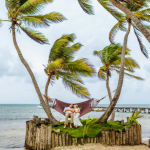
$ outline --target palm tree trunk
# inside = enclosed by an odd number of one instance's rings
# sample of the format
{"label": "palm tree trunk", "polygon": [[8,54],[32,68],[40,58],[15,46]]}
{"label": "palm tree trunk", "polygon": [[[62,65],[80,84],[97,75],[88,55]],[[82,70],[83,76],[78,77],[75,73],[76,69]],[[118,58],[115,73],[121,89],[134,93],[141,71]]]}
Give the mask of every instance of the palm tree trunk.
{"label": "palm tree trunk", "polygon": [[114,97],[111,102],[104,114],[98,119],[97,123],[106,123],[108,119],[115,107],[115,105],[116,105],[120,95],[123,83],[124,75],[124,66],[125,56],[127,45],[128,36],[130,32],[131,24],[132,23],[128,23],[128,30],[125,36],[124,41],[122,53],[121,58],[121,66],[120,70],[119,79],[116,91]]}
{"label": "palm tree trunk", "polygon": [[137,26],[139,28],[141,32],[149,42],[150,44],[150,33],[149,32],[139,20],[132,12],[118,1],[116,0],[109,0],[113,5],[125,13]]}
{"label": "palm tree trunk", "polygon": [[[15,22],[13,22],[12,25],[12,33],[14,45],[17,51],[19,57],[21,61],[27,70],[31,78],[34,85],[36,91],[38,95],[40,102],[43,107],[43,109],[44,109],[46,113],[50,120],[51,117],[49,113],[48,112],[47,107],[42,97],[42,95],[37,83],[33,73],[27,62],[25,60],[18,46],[16,39],[15,26]],[[53,124],[57,124],[59,122],[56,122]]]}
{"label": "palm tree trunk", "polygon": [[[111,104],[112,98],[112,97],[109,85],[109,74],[107,73],[106,87],[108,92],[110,102]],[[111,115],[110,121],[114,121],[115,115],[115,109],[114,109]]]}
{"label": "palm tree trunk", "polygon": [[[56,122],[59,122],[54,118],[54,117],[51,112],[49,104],[47,99],[44,99],[47,101],[45,101],[47,108],[49,111],[49,113],[51,117],[50,119],[53,124]],[[45,89],[45,96],[48,97],[48,93],[47,95],[48,91],[48,88],[50,83],[51,77],[51,75],[49,75],[48,78]],[[57,123],[57,124],[58,124],[59,123]]]}

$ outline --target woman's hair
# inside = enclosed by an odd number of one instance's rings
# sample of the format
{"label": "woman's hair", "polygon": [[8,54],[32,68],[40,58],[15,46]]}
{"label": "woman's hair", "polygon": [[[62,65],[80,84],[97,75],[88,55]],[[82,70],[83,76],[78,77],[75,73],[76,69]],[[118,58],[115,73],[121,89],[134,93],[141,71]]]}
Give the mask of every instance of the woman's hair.
{"label": "woman's hair", "polygon": [[79,108],[77,104],[76,107],[77,108]]}

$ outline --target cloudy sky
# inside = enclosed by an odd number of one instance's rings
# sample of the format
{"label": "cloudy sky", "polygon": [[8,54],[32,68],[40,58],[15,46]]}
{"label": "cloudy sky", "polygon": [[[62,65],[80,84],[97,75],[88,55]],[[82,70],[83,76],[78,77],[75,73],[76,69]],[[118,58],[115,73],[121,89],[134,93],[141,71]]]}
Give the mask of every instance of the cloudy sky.
{"label": "cloudy sky", "polygon": [[[44,93],[45,83],[46,85],[47,77],[43,70],[43,64],[46,64],[47,62],[50,49],[55,40],[62,36],[62,34],[68,34],[75,33],[77,37],[75,42],[79,42],[84,45],[77,54],[75,58],[88,58],[97,70],[102,65],[99,59],[93,55],[93,50],[102,50],[106,46],[110,44],[108,37],[110,29],[112,28],[117,21],[96,1],[93,1],[94,11],[95,9],[95,15],[86,15],[80,7],[77,0],[56,0],[51,4],[44,9],[43,14],[55,11],[63,14],[68,20],[61,23],[55,24],[51,24],[50,28],[42,29],[38,29],[49,39],[50,45],[41,45],[35,42],[28,37],[21,31],[21,34],[17,33],[17,41],[20,48],[25,58],[34,72],[36,78],[42,93]],[[10,25],[9,23],[3,23],[3,25],[0,29],[0,104],[38,104],[39,100],[29,75],[24,67],[20,61],[13,44],[12,37],[9,29]],[[128,47],[132,50],[131,55],[140,65],[141,69],[136,70],[136,75],[140,76],[146,80],[143,81],[139,81],[132,79],[125,78],[121,95],[118,104],[150,104],[150,59],[146,59],[141,52],[136,38],[132,29],[129,38]],[[60,80],[55,83],[54,85],[49,87],[49,96],[54,97],[63,101],[70,102],[78,102],[86,100],[77,97],[64,87]],[[98,99],[108,94],[107,93],[105,81],[101,81],[96,77],[92,78],[88,78],[84,79],[85,86],[87,87],[92,97]],[[0,19],[7,19],[7,11],[5,7],[5,0],[0,0]],[[110,81],[110,87],[112,91],[116,88],[118,80],[118,75],[114,72]],[[125,33],[120,31],[116,37],[115,41],[122,44]],[[143,42],[147,49],[150,54],[150,46],[146,39],[143,37]],[[108,104],[110,99],[106,98],[106,99],[100,102],[103,104]]]}

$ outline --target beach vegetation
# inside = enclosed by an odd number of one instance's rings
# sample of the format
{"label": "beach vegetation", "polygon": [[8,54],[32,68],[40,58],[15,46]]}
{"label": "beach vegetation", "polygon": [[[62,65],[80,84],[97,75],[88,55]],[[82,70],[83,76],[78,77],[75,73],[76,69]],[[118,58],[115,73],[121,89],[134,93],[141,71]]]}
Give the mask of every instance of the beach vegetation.
{"label": "beach vegetation", "polygon": [[[101,62],[102,62],[103,66],[100,67],[98,71],[98,76],[100,80],[106,81],[106,86],[108,93],[110,102],[112,101],[112,97],[109,82],[110,77],[111,79],[112,73],[114,70],[118,75],[120,72],[121,58],[122,48],[124,47],[119,44],[110,44],[110,45],[105,47],[103,50],[99,51],[94,51],[94,55],[99,57]],[[125,72],[124,73],[126,77],[130,78],[134,78],[138,80],[143,80],[143,78],[133,75],[133,74],[138,67],[139,70],[140,66],[139,65],[133,58],[129,57],[130,55],[131,50],[127,48],[126,50],[125,57],[125,64],[124,68]],[[110,121],[114,121],[115,115],[115,110],[113,110],[110,120]]]}
{"label": "beach vegetation", "polygon": [[[84,98],[88,98],[91,96],[90,95],[87,89],[83,86],[84,84],[81,78],[82,77],[93,77],[95,73],[95,70],[92,64],[86,59],[80,58],[82,59],[75,59],[75,54],[79,51],[82,46],[82,44],[80,43],[76,43],[72,45],[71,44],[76,38],[75,34],[64,34],[66,35],[62,35],[61,38],[57,39],[54,43],[50,51],[49,57],[48,59],[48,63],[44,70],[46,74],[48,77],[47,82],[45,88],[45,96],[48,97],[48,88],[50,84],[54,84],[54,82],[60,79],[65,87],[73,92],[73,94],[77,95],[79,97]],[[53,117],[52,116],[50,120],[53,122]]]}
{"label": "beach vegetation", "polygon": [[129,125],[133,125],[133,123],[136,123],[138,126],[139,124],[137,120],[137,119],[143,117],[143,116],[139,114],[143,111],[143,110],[144,109],[140,110],[137,112],[134,110],[131,116],[130,118],[129,116],[128,123]]}
{"label": "beach vegetation", "polygon": [[[63,127],[64,126],[64,122],[59,122],[58,126],[56,127],[52,126],[52,131],[55,132],[54,130],[56,129],[60,129],[60,132],[56,132],[56,133],[61,134],[65,133],[69,133],[69,136],[74,137],[80,138],[84,137],[94,137],[101,136],[101,130],[115,129],[113,130],[118,131],[120,130],[125,131],[125,126],[130,126],[126,124],[127,123],[122,124],[118,122],[107,121],[106,123],[102,124],[97,124],[94,122],[98,119],[97,118],[91,119],[88,118],[87,120],[81,120],[81,122],[83,125],[82,127],[74,128],[70,128],[68,125],[65,130]],[[88,121],[90,126],[88,129],[86,133],[86,136],[82,133],[85,133],[85,130],[84,130],[87,123]],[[70,121],[69,122],[70,124]]]}
{"label": "beach vegetation", "polygon": [[[122,88],[124,77],[125,56],[127,45],[128,37],[130,32],[131,26],[133,27],[135,34],[140,44],[141,51],[142,51],[144,55],[148,58],[148,54],[147,51],[140,38],[140,31],[141,31],[138,25],[134,24],[136,22],[133,22],[129,15],[124,14],[116,10],[116,8],[110,4],[107,0],[103,2],[103,1],[100,0],[101,5],[109,12],[118,20],[118,22],[113,28],[110,33],[110,41],[113,42],[114,37],[119,29],[122,30],[126,31],[126,33],[124,39],[122,52],[121,59],[121,65],[120,70],[118,83],[116,91],[114,96],[110,104],[104,114],[99,118],[97,123],[104,123],[106,122],[113,111],[119,99]],[[140,18],[139,19],[144,25],[144,26],[148,32],[150,26],[147,24],[145,24],[145,20],[147,22],[149,22],[149,16],[150,12],[148,7],[148,1],[144,0],[142,3],[142,4],[137,3],[133,1],[132,3],[121,2],[124,7],[127,8],[136,15],[136,18]],[[124,24],[126,24],[126,22],[128,26],[127,30]],[[123,21],[123,25],[122,23]],[[145,9],[146,8],[148,9]]]}

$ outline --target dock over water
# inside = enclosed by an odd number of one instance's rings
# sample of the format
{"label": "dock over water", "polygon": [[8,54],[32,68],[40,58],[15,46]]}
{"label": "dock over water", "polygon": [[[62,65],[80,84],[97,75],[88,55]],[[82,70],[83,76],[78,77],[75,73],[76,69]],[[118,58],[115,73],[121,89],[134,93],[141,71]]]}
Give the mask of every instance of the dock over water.
{"label": "dock over water", "polygon": [[[115,109],[116,112],[128,112],[132,113],[135,109],[136,112],[143,109],[142,113],[146,113],[150,114],[150,107],[132,107],[134,106],[130,107],[125,107],[121,106],[121,107],[116,106]],[[108,107],[102,107],[104,106],[101,107],[99,106],[94,108],[104,109],[102,110],[107,110]]]}

